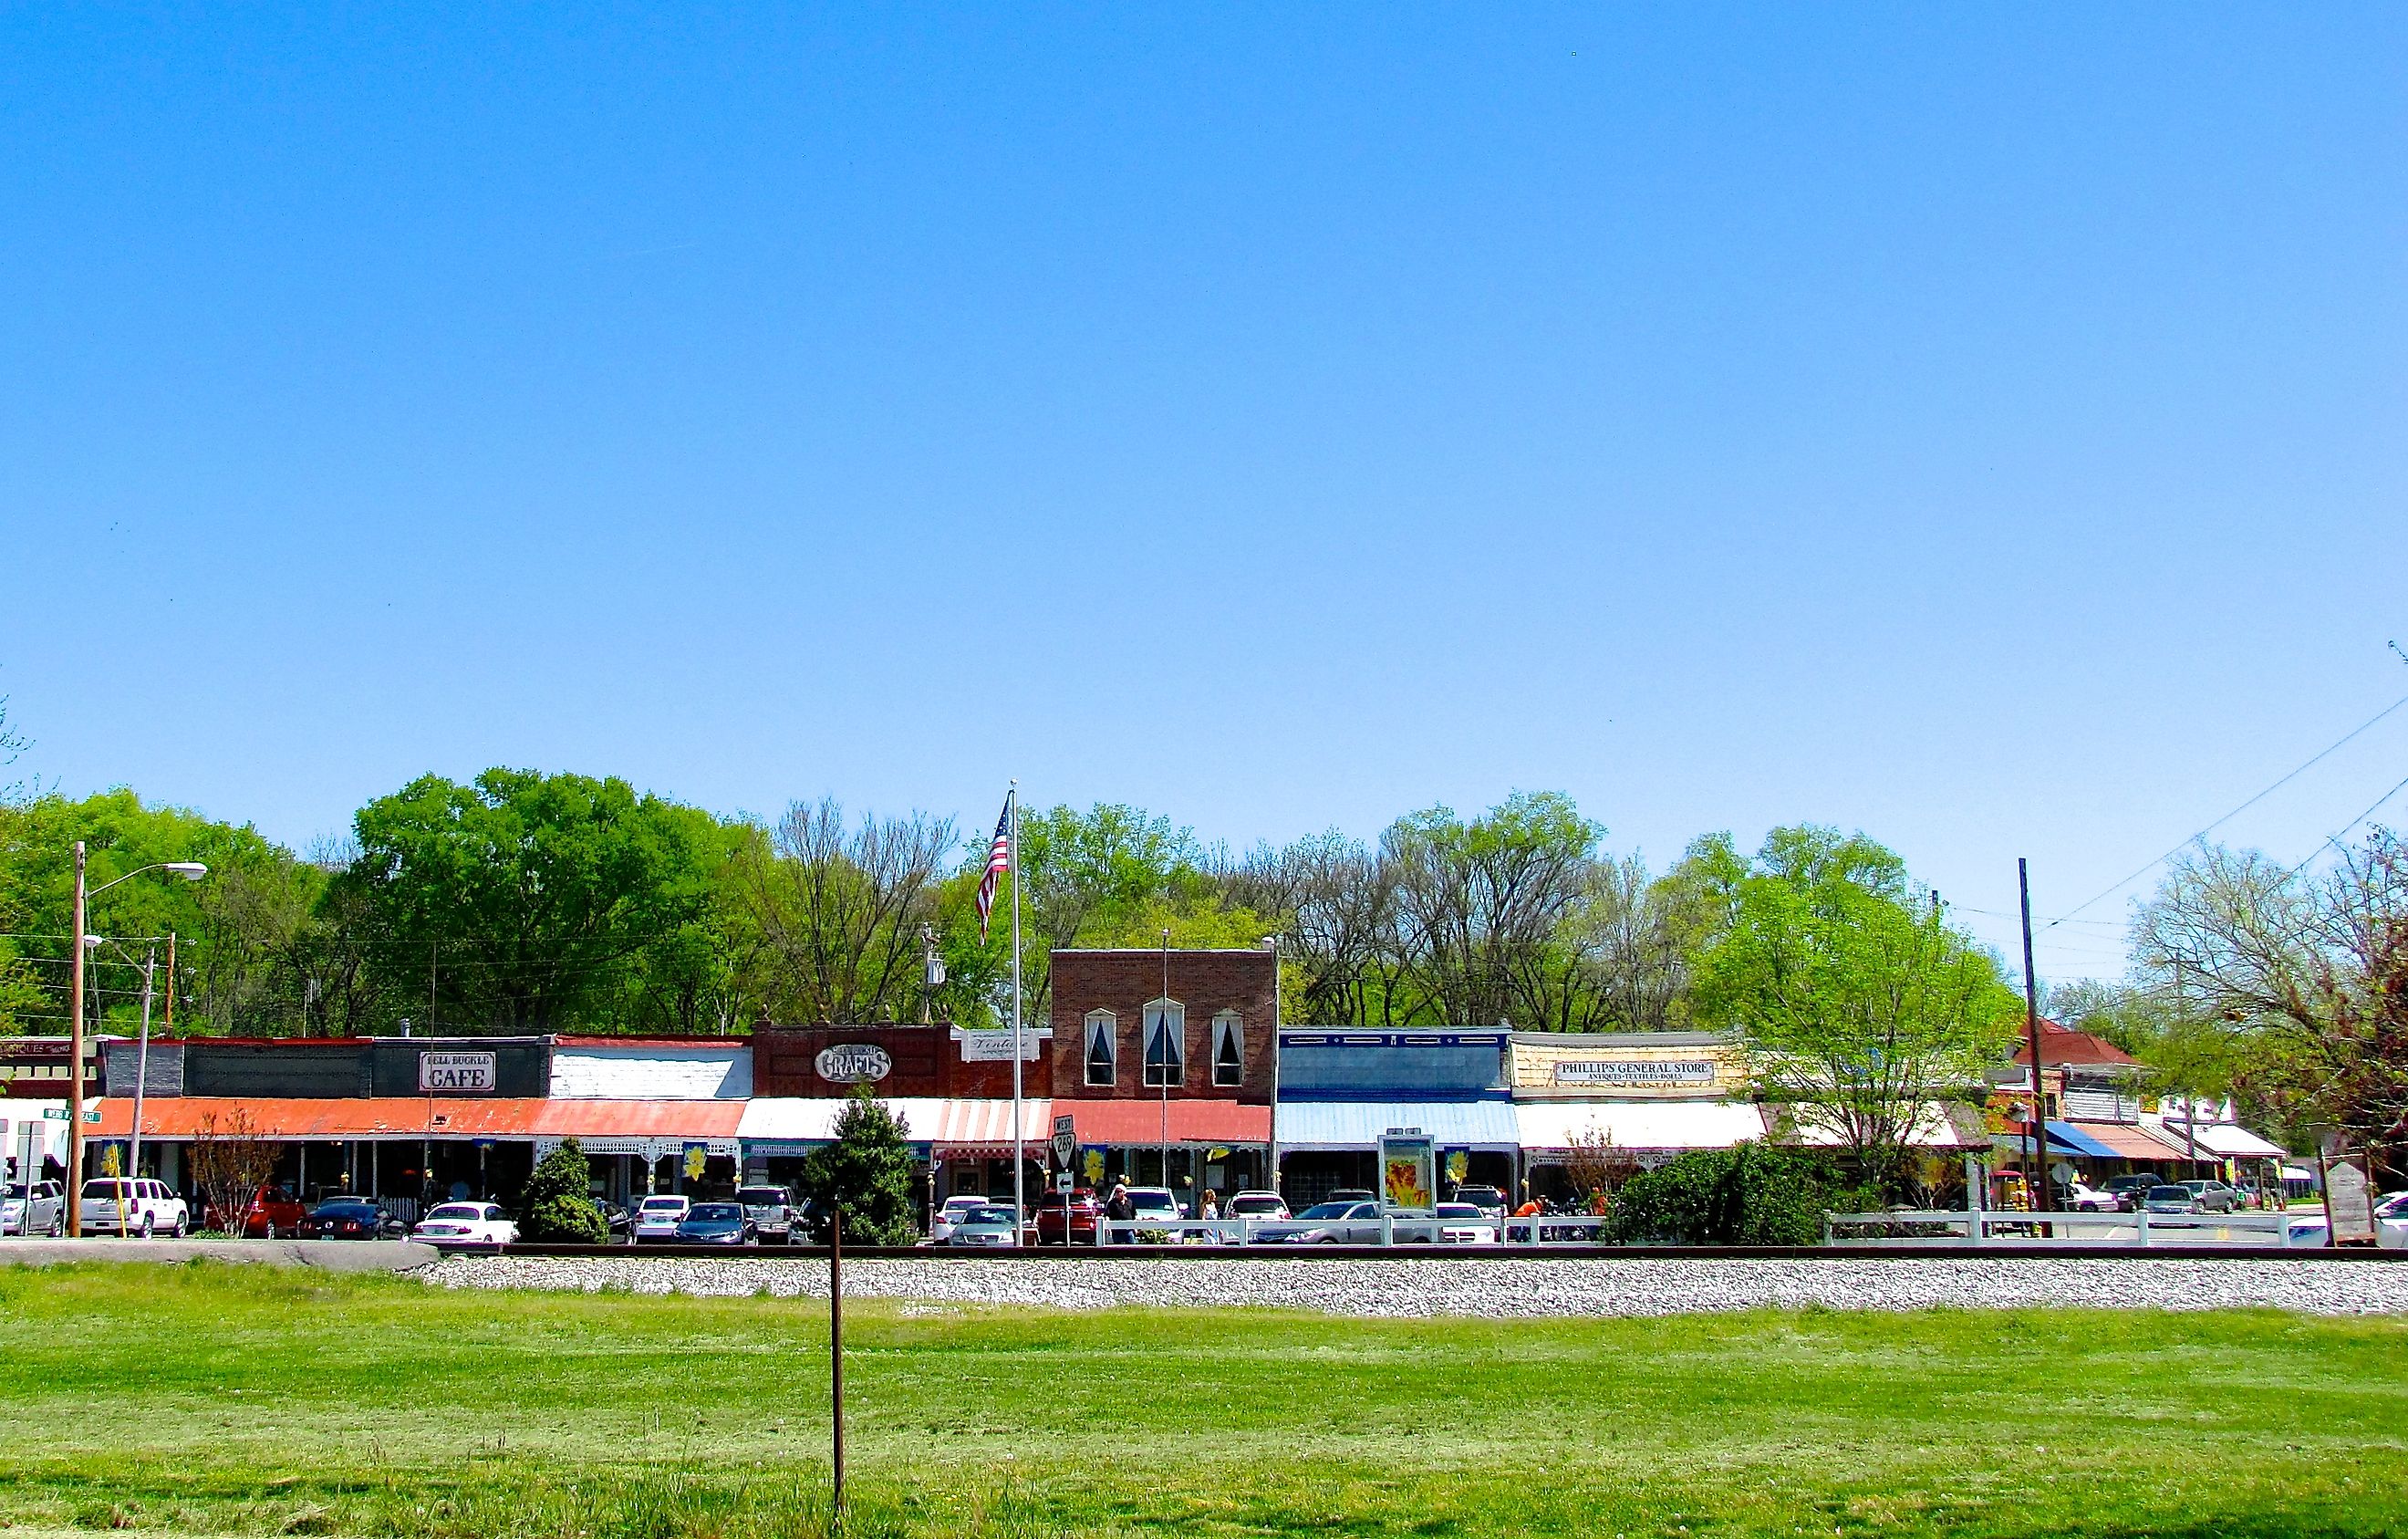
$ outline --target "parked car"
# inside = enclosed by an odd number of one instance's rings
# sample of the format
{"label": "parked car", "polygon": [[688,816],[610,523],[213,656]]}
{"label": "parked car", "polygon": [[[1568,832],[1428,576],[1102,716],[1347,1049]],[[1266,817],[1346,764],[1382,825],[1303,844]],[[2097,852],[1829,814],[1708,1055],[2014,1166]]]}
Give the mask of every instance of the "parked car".
{"label": "parked car", "polygon": [[953,1229],[967,1215],[992,1204],[992,1199],[979,1194],[958,1194],[948,1198],[932,1217],[929,1237],[932,1244],[943,1244],[947,1242]]}
{"label": "parked car", "polygon": [[1310,1207],[1288,1223],[1264,1226],[1254,1230],[1254,1243],[1278,1244],[1337,1244],[1379,1243],[1381,1232],[1379,1203],[1369,1201],[1328,1201]]}
{"label": "parked car", "polygon": [[1017,1246],[1019,1240],[1017,1216],[1010,1207],[991,1205],[966,1211],[957,1217],[945,1243],[949,1245],[1007,1248]]}
{"label": "parked car", "polygon": [[[1124,1189],[1132,1209],[1132,1222],[1175,1224],[1183,1221],[1187,1216],[1175,1194],[1166,1187],[1127,1187]],[[1163,1243],[1178,1237],[1182,1230],[1165,1229],[1154,1230],[1139,1230],[1136,1237],[1141,1243]]]}
{"label": "parked car", "polygon": [[691,1207],[673,1229],[676,1243],[698,1244],[740,1245],[757,1244],[757,1231],[743,1203],[720,1201],[696,1204]]}
{"label": "parked car", "polygon": [[53,1181],[36,1181],[28,1192],[21,1190],[0,1198],[0,1234],[45,1234],[54,1238],[64,1235],[65,1203],[63,1184]]}
{"label": "parked car", "polygon": [[2062,1211],[2100,1213],[2121,1211],[2122,1205],[2117,1196],[2109,1191],[2093,1188],[2078,1180],[2056,1188]]}
{"label": "parked car", "polygon": [[2142,1208],[2150,1215],[2188,1215],[2199,1211],[2197,1195],[2186,1186],[2176,1184],[2161,1184],[2149,1188],[2142,1200]]}
{"label": "parked car", "polygon": [[786,1187],[772,1186],[739,1187],[736,1199],[761,1243],[791,1244],[796,1242],[797,1214],[791,1192]]}
{"label": "parked car", "polygon": [[676,1240],[678,1227],[683,1220],[692,1205],[690,1199],[680,1194],[654,1194],[643,1198],[638,1205],[630,1226],[631,1242],[635,1244],[670,1242]]}
{"label": "parked car", "polygon": [[131,1177],[102,1177],[87,1180],[82,1192],[81,1230],[85,1235],[107,1234],[150,1238],[164,1231],[180,1239],[190,1228],[190,1215],[184,1200],[156,1179]]}
{"label": "parked car", "polygon": [[2387,1195],[2379,1201],[2374,1208],[2378,1246],[2384,1248],[2408,1249],[2408,1189]]}
{"label": "parked car", "polygon": [[2196,1179],[2175,1183],[2193,1192],[2200,1212],[2229,1213],[2240,1205],[2240,1195],[2237,1190],[2220,1180]]}
{"label": "parked car", "polygon": [[1474,1206],[1489,1216],[1501,1219],[1509,1207],[1506,1194],[1498,1187],[1482,1185],[1463,1185],[1455,1188],[1450,1201]]}
{"label": "parked car", "polygon": [[497,1246],[516,1242],[517,1227],[504,1207],[488,1201],[446,1202],[434,1207],[410,1232],[410,1238],[444,1248],[473,1246]]}
{"label": "parked car", "polygon": [[2136,1210],[2149,1189],[2163,1183],[2163,1178],[2156,1173],[2143,1172],[2120,1174],[2110,1179],[2103,1191],[2114,1200],[2116,1211],[2131,1212]]}
{"label": "parked car", "polygon": [[1437,1220],[1436,1240],[1445,1244],[1494,1244],[1499,1242],[1499,1224],[1478,1204],[1463,1201],[1439,1203],[1434,1211]]}
{"label": "parked car", "polygon": [[1292,1216],[1287,1203],[1278,1192],[1268,1190],[1242,1190],[1234,1194],[1223,1209],[1224,1217],[1250,1219],[1259,1222],[1286,1220]]}
{"label": "parked car", "polygon": [[203,1227],[252,1238],[280,1238],[295,1234],[308,1210],[306,1205],[285,1187],[261,1187],[237,1217],[221,1214],[212,1206],[204,1206]]}
{"label": "parked car", "polygon": [[372,1199],[351,1196],[327,1198],[303,1217],[296,1232],[303,1238],[366,1240],[398,1238],[407,1235],[409,1227],[389,1214]]}
{"label": "parked car", "polygon": [[1044,1197],[1035,1215],[1037,1244],[1059,1245],[1068,1243],[1095,1243],[1102,1204],[1096,1193],[1089,1189],[1077,1189],[1068,1194],[1054,1193]]}

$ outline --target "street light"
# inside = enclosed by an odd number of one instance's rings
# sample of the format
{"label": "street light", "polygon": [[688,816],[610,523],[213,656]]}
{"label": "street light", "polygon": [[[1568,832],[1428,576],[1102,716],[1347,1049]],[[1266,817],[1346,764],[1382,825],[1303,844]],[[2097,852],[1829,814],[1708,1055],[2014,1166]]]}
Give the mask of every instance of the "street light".
{"label": "street light", "polygon": [[185,881],[197,881],[208,872],[206,864],[195,861],[157,862],[136,869],[87,892],[87,852],[84,841],[73,844],[74,896],[73,900],[72,1001],[71,1010],[66,1227],[70,1238],[81,1238],[81,1172],[84,1083],[83,1068],[84,1006],[83,1000],[86,957],[98,940],[86,932],[89,900],[133,877],[153,871],[166,871]]}

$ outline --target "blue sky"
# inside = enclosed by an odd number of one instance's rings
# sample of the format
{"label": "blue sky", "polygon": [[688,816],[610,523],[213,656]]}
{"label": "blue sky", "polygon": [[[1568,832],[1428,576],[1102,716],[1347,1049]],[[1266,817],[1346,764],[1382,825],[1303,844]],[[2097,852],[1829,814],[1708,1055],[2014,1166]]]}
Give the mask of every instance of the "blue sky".
{"label": "blue sky", "polygon": [[[1,689],[36,749],[20,764],[75,793],[120,783],[305,843],[413,774],[509,764],[609,773],[723,811],[773,812],[795,796],[956,813],[974,833],[1016,773],[1034,800],[1129,799],[1239,844],[1557,787],[1660,865],[1698,832],[1812,819],[1871,831],[2000,941],[2024,854],[2045,915],[2086,899],[2408,692],[2408,12],[2395,7],[1680,7],[815,10],[786,7],[20,10],[0,42]],[[2296,858],[2408,772],[2403,710],[2223,830]],[[2048,933],[2043,974],[2114,971],[2119,894]]]}

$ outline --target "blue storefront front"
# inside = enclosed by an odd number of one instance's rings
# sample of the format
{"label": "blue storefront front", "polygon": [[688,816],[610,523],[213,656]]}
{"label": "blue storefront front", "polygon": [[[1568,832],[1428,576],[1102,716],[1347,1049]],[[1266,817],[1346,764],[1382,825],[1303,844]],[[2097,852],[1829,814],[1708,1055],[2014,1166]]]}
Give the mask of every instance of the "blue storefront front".
{"label": "blue storefront front", "polygon": [[1516,1140],[1506,1055],[1507,1030],[1324,1030],[1290,1028],[1280,1034],[1278,1102],[1274,1134],[1281,1153],[1280,1187],[1295,1208],[1343,1188],[1376,1189],[1377,1140],[1391,1129],[1415,1129],[1433,1138],[1440,1155],[1441,1194],[1463,1183],[1513,1189]]}

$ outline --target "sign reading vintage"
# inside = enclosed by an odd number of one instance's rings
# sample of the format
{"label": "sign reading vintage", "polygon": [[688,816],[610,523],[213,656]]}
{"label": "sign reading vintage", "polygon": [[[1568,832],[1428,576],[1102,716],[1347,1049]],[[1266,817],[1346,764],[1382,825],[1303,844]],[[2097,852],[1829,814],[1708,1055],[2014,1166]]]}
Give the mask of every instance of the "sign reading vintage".
{"label": "sign reading vintage", "polygon": [[[1010,1062],[1013,1057],[1014,1032],[1008,1028],[975,1028],[959,1032],[962,1060],[966,1062]],[[1039,1058],[1040,1041],[1035,1032],[1023,1031],[1020,1056],[1024,1061],[1036,1061]]]}
{"label": "sign reading vintage", "polygon": [[494,1090],[496,1056],[494,1052],[428,1052],[419,1055],[418,1086],[421,1092],[434,1094],[490,1094]]}
{"label": "sign reading vintage", "polygon": [[858,1084],[882,1081],[892,1071],[892,1059],[886,1051],[877,1045],[863,1043],[832,1045],[819,1051],[814,1060],[815,1071],[822,1079],[834,1084]]}
{"label": "sign reading vintage", "polygon": [[1553,1082],[1558,1085],[1606,1086],[1711,1086],[1715,1080],[1715,1063],[1712,1059],[1636,1060],[1565,1059],[1553,1064]]}

